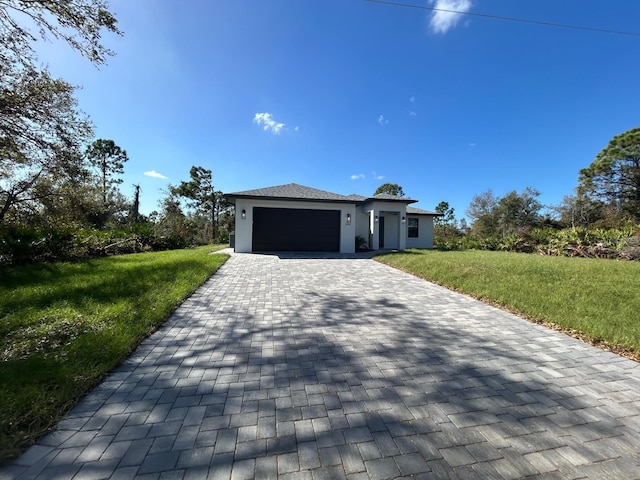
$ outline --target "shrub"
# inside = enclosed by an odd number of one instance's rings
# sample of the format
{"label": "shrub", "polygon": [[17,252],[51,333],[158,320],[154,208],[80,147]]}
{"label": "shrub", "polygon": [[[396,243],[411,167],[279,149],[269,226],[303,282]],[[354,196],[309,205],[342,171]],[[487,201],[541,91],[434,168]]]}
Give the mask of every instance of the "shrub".
{"label": "shrub", "polygon": [[368,243],[366,239],[361,235],[357,235],[355,238],[355,246],[356,250],[360,250],[363,249],[368,248]]}
{"label": "shrub", "polygon": [[37,263],[68,259],[72,256],[75,237],[73,231],[65,227],[57,228],[48,228],[41,230],[29,227],[14,226],[5,228],[0,231],[0,264],[14,264],[18,265],[32,263]]}
{"label": "shrub", "polygon": [[534,251],[534,248],[531,242],[526,237],[514,234],[510,234],[502,238],[497,248],[498,250],[514,252],[526,253],[530,253]]}
{"label": "shrub", "polygon": [[640,225],[631,225],[617,228],[597,228],[575,227],[558,230],[552,227],[546,227],[533,229],[527,232],[514,233],[501,237],[482,237],[475,235],[468,235],[457,240],[446,241],[436,241],[435,248],[441,250],[495,250],[526,253],[538,253],[546,255],[560,256],[602,258],[640,259]]}
{"label": "shrub", "polygon": [[156,232],[153,224],[137,224],[127,228],[104,230],[74,228],[65,226],[40,228],[24,227],[6,227],[0,231],[0,265],[18,265],[100,257],[119,254],[134,253],[153,250],[168,250],[185,248],[191,245],[182,234],[162,235]]}

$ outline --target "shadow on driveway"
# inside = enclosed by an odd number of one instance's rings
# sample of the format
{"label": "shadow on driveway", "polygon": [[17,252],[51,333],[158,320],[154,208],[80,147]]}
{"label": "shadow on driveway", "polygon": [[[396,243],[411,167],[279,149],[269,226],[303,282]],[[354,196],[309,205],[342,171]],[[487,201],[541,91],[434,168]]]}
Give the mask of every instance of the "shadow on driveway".
{"label": "shadow on driveway", "polygon": [[[304,257],[279,256],[266,266],[265,276],[241,277],[225,268],[182,306],[170,320],[67,417],[56,430],[5,471],[9,476],[100,478],[169,474],[176,478],[270,478],[296,474],[296,478],[586,478],[640,478],[640,375],[632,362],[592,347],[373,262],[365,264],[372,280],[362,282],[362,276],[346,277],[341,265],[310,269]],[[225,275],[235,278],[236,284],[220,288]]]}

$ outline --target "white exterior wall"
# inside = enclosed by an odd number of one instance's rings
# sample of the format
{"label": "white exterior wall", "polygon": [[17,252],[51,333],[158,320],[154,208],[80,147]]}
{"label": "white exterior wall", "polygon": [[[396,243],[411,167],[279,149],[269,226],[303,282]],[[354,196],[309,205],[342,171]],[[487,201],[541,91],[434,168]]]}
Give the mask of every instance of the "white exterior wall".
{"label": "white exterior wall", "polygon": [[367,245],[370,247],[369,243],[370,239],[369,216],[368,212],[364,211],[360,208],[356,208],[356,229],[355,236],[361,235],[365,240]]}
{"label": "white exterior wall", "polygon": [[[376,202],[367,203],[361,206],[358,210],[358,228],[357,235],[361,235],[370,241],[369,248],[376,250],[380,250],[380,217],[385,217],[384,232],[384,242],[385,248],[392,248],[402,250],[406,249],[407,231],[407,227],[406,222],[402,223],[402,217],[406,217],[406,213],[407,209],[405,203],[387,202]],[[379,218],[376,223],[376,216]]]}
{"label": "white exterior wall", "polygon": [[[340,253],[355,253],[355,242],[357,218],[356,208],[354,204],[338,204],[341,211],[340,247]],[[347,215],[350,215],[351,221],[347,224]]]}
{"label": "white exterior wall", "polygon": [[[362,208],[369,216],[369,225],[372,236],[371,248],[374,250],[379,250],[379,221],[375,222],[375,217],[385,216],[385,248],[390,248],[402,250],[406,248],[406,222],[401,222],[401,218],[406,215],[406,207],[405,203],[393,202],[377,201],[365,204]],[[384,215],[388,213],[394,213],[391,215]]]}
{"label": "white exterior wall", "polygon": [[[248,200],[236,199],[235,208],[235,252],[248,253],[252,251],[252,232],[253,214],[252,205]],[[246,218],[242,220],[242,213],[243,209],[246,213]]]}
{"label": "white exterior wall", "polygon": [[[375,216],[385,216],[385,248],[392,248],[402,250],[408,248],[433,248],[433,215],[406,215],[406,205],[399,203],[374,201],[357,208],[354,204],[335,203],[250,199],[236,198],[235,236],[235,252],[248,253],[252,251],[253,217],[253,207],[314,209],[323,210],[339,210],[341,214],[340,237],[340,253],[355,253],[355,235],[362,235],[373,250],[379,250],[379,222],[375,222]],[[407,221],[402,222],[402,216],[418,218],[419,224],[419,238],[407,238]],[[242,209],[246,211],[246,220],[241,218]],[[351,214],[351,224],[347,224],[347,214]]]}
{"label": "white exterior wall", "polygon": [[[340,240],[340,253],[355,253],[355,247],[356,225],[357,224],[355,204],[312,202],[252,199],[245,199],[237,198],[235,206],[235,252],[244,253],[248,253],[252,252],[253,221],[253,207],[296,209],[337,210],[341,211]],[[246,219],[241,219],[241,213],[244,209],[246,213]],[[351,214],[351,222],[347,225],[347,214]]]}
{"label": "white exterior wall", "polygon": [[[410,238],[406,237],[406,248],[419,248],[428,249],[433,248],[433,239],[434,231],[433,216],[427,215],[413,215],[409,214],[406,218],[418,218],[418,238]],[[406,232],[406,225],[405,230]]]}

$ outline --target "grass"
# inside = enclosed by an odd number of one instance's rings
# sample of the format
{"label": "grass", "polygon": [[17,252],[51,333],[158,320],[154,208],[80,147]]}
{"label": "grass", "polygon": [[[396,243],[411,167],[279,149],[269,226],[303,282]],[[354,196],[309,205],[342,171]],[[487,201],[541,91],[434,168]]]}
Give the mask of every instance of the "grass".
{"label": "grass", "polygon": [[0,464],[4,463],[56,423],[73,405],[111,370],[125,359],[140,342],[160,325],[178,305],[223,264],[229,256],[209,253],[224,246],[210,246],[193,249],[117,256],[72,263],[59,263],[10,268],[0,272]]}
{"label": "grass", "polygon": [[465,293],[489,303],[499,306],[537,322],[544,323],[583,339],[638,360],[640,359],[640,300],[640,262],[544,256],[526,254],[467,250],[452,252],[409,250],[402,253],[390,254],[375,257],[380,261],[457,291]]}

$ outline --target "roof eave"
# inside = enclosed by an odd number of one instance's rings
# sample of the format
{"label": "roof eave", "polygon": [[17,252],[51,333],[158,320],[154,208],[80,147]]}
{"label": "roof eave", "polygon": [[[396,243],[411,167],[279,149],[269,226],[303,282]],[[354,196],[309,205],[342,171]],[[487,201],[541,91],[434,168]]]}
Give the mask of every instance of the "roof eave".
{"label": "roof eave", "polygon": [[223,196],[231,203],[235,204],[235,200],[240,198],[247,199],[277,201],[292,201],[320,203],[333,203],[356,204],[356,201],[348,199],[319,199],[304,197],[267,196],[255,195],[223,194]]}
{"label": "roof eave", "polygon": [[406,205],[419,202],[417,200],[405,198],[389,199],[383,199],[370,197],[365,200],[359,201],[356,203],[359,205],[363,205],[368,203],[379,202],[384,202],[403,203]]}

